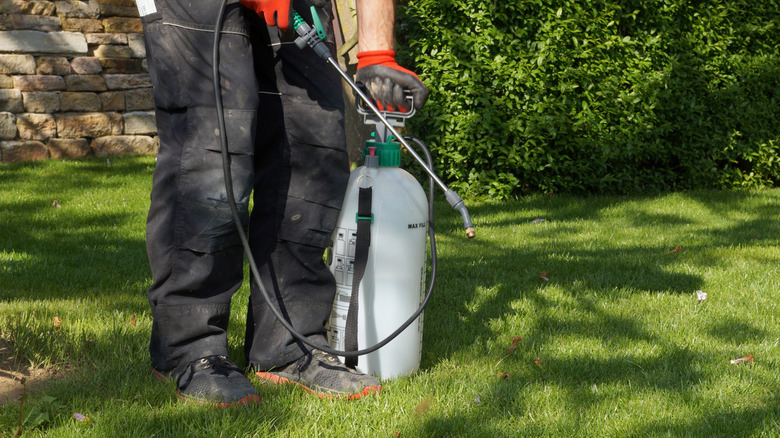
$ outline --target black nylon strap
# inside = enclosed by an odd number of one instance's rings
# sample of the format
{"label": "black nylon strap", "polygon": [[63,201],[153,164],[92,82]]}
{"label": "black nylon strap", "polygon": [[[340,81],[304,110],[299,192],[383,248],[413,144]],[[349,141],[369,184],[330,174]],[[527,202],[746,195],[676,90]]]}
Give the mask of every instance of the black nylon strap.
{"label": "black nylon strap", "polygon": [[[373,220],[372,213],[372,187],[359,188],[358,210],[356,219],[357,223],[357,232],[351,295],[345,330],[345,351],[358,351],[358,329],[359,287],[365,271],[370,243],[370,226]],[[345,364],[352,369],[358,365],[358,357],[346,357]]]}

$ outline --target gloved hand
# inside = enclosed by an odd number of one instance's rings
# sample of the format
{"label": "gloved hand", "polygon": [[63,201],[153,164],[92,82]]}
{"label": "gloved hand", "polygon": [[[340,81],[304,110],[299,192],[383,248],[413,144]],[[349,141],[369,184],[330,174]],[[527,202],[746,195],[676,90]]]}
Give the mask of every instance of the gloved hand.
{"label": "gloved hand", "polygon": [[[287,33],[293,9],[291,0],[240,0],[241,4],[253,10],[259,15],[264,16],[266,23],[270,26],[277,26],[282,34]],[[325,6],[327,0],[307,0],[308,4],[321,8]]]}
{"label": "gloved hand", "polygon": [[409,111],[408,104],[404,96],[404,90],[410,90],[413,97],[415,109],[420,109],[426,101],[429,91],[415,73],[398,65],[395,60],[395,52],[391,50],[364,51],[357,54],[358,62],[356,80],[363,83],[368,89],[371,98],[375,100],[379,109],[405,112]]}
{"label": "gloved hand", "polygon": [[270,26],[277,26],[282,33],[287,33],[290,23],[290,17],[292,14],[292,5],[291,0],[240,0],[241,4],[253,10],[259,15],[264,16],[266,23]]}

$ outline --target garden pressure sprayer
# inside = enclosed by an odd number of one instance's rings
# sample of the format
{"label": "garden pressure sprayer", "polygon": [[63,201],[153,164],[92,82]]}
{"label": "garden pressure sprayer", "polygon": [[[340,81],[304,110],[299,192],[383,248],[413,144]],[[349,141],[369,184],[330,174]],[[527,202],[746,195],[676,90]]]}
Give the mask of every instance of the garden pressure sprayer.
{"label": "garden pressure sprayer", "polygon": [[[361,370],[378,377],[391,378],[417,371],[421,356],[423,317],[415,311],[426,302],[426,231],[430,231],[433,259],[435,264],[435,237],[432,227],[428,227],[432,217],[432,193],[429,201],[417,180],[401,168],[401,144],[386,134],[384,125],[358,105],[358,112],[362,114],[365,122],[377,125],[372,139],[366,142],[363,165],[352,171],[327,261],[338,285],[328,329],[328,339],[332,348],[354,350],[380,341],[404,323],[408,315],[417,314],[417,320],[381,349],[366,355],[361,364]],[[412,102],[408,113],[386,112],[382,115],[393,125],[398,127],[415,112]],[[346,358],[347,365],[356,364],[352,358]]]}
{"label": "garden pressure sprayer", "polygon": [[[367,142],[365,164],[352,172],[340,217],[328,253],[328,263],[337,280],[338,289],[329,325],[329,347],[313,343],[295,329],[282,315],[263,285],[243,227],[234,196],[220,86],[219,63],[219,43],[227,0],[222,0],[215,26],[212,56],[213,80],[228,204],[254,278],[263,298],[275,317],[296,339],[313,348],[344,357],[348,366],[357,366],[357,356],[367,355],[366,372],[384,378],[396,377],[416,371],[420,361],[422,322],[419,318],[431,296],[435,280],[437,262],[432,214],[434,185],[438,185],[453,208],[461,212],[467,236],[472,239],[475,234],[468,212],[461,198],[446,186],[432,170],[430,154],[422,142],[414,138],[401,136],[396,128],[411,114],[380,111],[369,97],[339,66],[324,43],[325,33],[312,6],[313,28],[295,12],[293,24],[297,34],[296,45],[302,49],[309,47],[336,70],[356,93],[359,109],[365,121],[376,126],[375,138]],[[421,186],[413,177],[399,167],[401,148],[409,152],[429,176],[429,197],[427,201]],[[423,294],[425,283],[425,252],[426,228],[432,253],[431,276],[427,292]],[[424,151],[427,161],[423,160],[410,145],[411,140]]]}

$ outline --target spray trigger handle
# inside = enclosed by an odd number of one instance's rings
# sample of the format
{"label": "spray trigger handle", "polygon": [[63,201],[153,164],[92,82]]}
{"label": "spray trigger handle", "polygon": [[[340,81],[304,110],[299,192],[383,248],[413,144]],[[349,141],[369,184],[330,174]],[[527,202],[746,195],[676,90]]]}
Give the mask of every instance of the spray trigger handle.
{"label": "spray trigger handle", "polygon": [[315,9],[312,9],[312,16],[315,24],[315,28],[310,27],[300,15],[294,11],[293,18],[293,26],[296,32],[299,36],[295,41],[296,46],[300,49],[304,49],[307,45],[313,49],[322,59],[327,60],[331,58],[330,50],[323,42],[326,36],[323,26]]}
{"label": "spray trigger handle", "polygon": [[325,41],[327,37],[324,27],[322,23],[318,14],[315,6],[311,6],[310,11],[312,16],[312,20],[318,36],[321,41]]}

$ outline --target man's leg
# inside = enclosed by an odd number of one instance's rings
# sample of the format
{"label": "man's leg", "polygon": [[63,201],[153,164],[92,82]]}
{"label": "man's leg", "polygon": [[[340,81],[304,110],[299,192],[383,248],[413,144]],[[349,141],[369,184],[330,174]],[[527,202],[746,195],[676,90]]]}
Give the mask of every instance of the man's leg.
{"label": "man's leg", "polygon": [[[323,261],[323,255],[337,221],[349,176],[349,166],[345,143],[343,102],[340,76],[310,49],[299,50],[294,44],[280,42],[275,28],[269,28],[269,39],[256,45],[256,58],[273,59],[265,69],[257,69],[260,85],[260,143],[257,149],[257,180],[255,188],[255,202],[250,225],[250,240],[261,271],[263,284],[282,313],[295,328],[313,342],[326,345],[325,324],[330,314],[335,290],[335,280]],[[334,364],[331,357],[309,354],[311,349],[295,339],[274,317],[253,280],[248,318],[245,350],[248,361],[256,371],[284,367],[300,360],[325,364],[345,377],[336,378],[340,383],[335,388],[320,388],[315,391],[338,395],[360,394],[368,385],[371,393],[378,389],[379,382],[366,376],[353,373],[340,364]],[[304,10],[296,1],[296,10]]]}
{"label": "man's leg", "polygon": [[[153,182],[150,209],[147,222],[147,249],[154,280],[147,293],[154,320],[150,348],[153,369],[165,373],[173,371],[179,376],[186,372],[191,379],[196,360],[208,357],[227,356],[227,332],[231,296],[242,283],[242,252],[227,202],[223,177],[211,72],[211,53],[214,19],[218,2],[205,1],[157,0],[157,13],[143,17],[149,67],[153,82],[160,147]],[[220,68],[234,189],[240,210],[247,219],[248,201],[253,179],[253,155],[257,101],[257,86],[252,66],[251,46],[240,6],[235,1],[228,6],[221,43]],[[199,366],[209,368],[218,367],[228,369],[226,376],[233,376],[237,371],[214,358]],[[251,395],[253,389],[248,381],[238,389]],[[218,392],[204,396],[231,398]]]}

